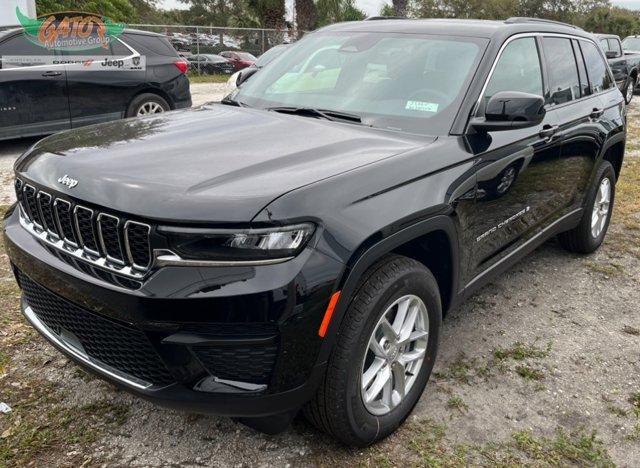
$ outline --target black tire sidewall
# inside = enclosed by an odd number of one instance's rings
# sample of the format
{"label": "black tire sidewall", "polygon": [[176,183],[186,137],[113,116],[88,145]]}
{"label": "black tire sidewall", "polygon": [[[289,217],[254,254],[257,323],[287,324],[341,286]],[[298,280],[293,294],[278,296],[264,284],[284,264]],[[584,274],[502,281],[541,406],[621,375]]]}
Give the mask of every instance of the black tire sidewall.
{"label": "black tire sidewall", "polygon": [[[403,275],[381,290],[367,318],[360,329],[357,342],[351,351],[353,353],[350,368],[347,372],[345,393],[347,416],[355,437],[359,441],[358,445],[367,445],[390,434],[408,417],[421,395],[432,371],[437,353],[441,323],[441,305],[435,281],[425,275],[426,269],[417,269]],[[417,379],[401,404],[386,415],[376,416],[370,413],[364,405],[361,395],[361,378],[364,355],[368,347],[368,341],[381,316],[394,301],[407,294],[414,294],[423,300],[427,308],[429,316],[429,338],[426,355]]]}

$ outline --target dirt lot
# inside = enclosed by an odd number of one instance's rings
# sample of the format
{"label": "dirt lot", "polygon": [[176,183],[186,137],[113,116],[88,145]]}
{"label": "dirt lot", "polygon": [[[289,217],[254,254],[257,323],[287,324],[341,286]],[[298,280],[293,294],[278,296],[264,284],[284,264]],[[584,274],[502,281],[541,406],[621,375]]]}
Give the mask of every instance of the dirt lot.
{"label": "dirt lot", "polygon": [[24,321],[18,311],[19,293],[11,276],[6,256],[0,257],[0,400],[14,408],[10,414],[0,414],[0,466],[160,465],[211,466],[319,466],[353,465],[378,466],[551,465],[640,466],[640,179],[640,104],[631,107],[627,157],[619,184],[613,222],[605,246],[593,256],[580,257],[566,253],[552,240],[446,318],[440,353],[434,374],[414,414],[396,434],[371,449],[354,451],[342,448],[300,419],[286,433],[273,437],[258,434],[228,419],[168,411],[132,397],[84,373],[52,349]]}

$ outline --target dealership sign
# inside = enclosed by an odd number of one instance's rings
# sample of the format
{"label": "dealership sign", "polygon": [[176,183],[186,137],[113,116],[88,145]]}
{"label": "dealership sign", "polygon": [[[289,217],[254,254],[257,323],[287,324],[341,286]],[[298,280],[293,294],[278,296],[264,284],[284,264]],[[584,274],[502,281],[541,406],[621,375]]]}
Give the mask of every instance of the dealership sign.
{"label": "dealership sign", "polygon": [[116,23],[104,17],[89,13],[75,12],[64,12],[47,14],[34,19],[30,18],[22,13],[17,6],[16,14],[19,21],[26,33],[26,37],[32,42],[44,48],[71,51],[91,50],[100,48],[107,49],[112,40],[122,34],[126,26],[122,23]]}

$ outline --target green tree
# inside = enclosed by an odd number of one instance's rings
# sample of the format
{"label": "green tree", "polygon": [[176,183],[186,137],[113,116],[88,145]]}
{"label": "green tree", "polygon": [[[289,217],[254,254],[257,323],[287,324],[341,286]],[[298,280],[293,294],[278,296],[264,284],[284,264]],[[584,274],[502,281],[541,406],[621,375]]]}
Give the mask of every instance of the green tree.
{"label": "green tree", "polygon": [[338,22],[349,21],[356,21],[364,19],[366,16],[364,12],[356,7],[355,0],[317,0],[316,4],[318,13],[318,25],[322,26]]}
{"label": "green tree", "polygon": [[299,33],[306,31],[311,31],[315,29],[317,25],[317,17],[318,17],[316,5],[314,0],[295,0],[295,20]]}
{"label": "green tree", "polygon": [[379,14],[381,16],[391,17],[395,16],[395,11],[394,6],[388,3],[386,3],[382,5]]}
{"label": "green tree", "polygon": [[623,38],[629,35],[636,34],[640,28],[640,19],[636,13],[626,9],[618,8],[598,8],[589,12],[585,17],[582,26],[590,32],[614,34],[621,36]]}
{"label": "green tree", "polygon": [[116,21],[132,23],[138,22],[138,13],[130,0],[36,0],[37,15],[63,11],[80,11],[102,15]]}

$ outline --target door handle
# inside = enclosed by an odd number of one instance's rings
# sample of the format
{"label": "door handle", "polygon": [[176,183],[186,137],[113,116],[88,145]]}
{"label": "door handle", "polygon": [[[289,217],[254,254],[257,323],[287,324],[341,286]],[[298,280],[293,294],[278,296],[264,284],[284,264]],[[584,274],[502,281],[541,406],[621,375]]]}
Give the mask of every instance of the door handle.
{"label": "door handle", "polygon": [[62,74],[62,72],[56,71],[47,71],[42,74],[43,77],[54,77],[61,76]]}
{"label": "door handle", "polygon": [[542,138],[551,139],[557,132],[559,128],[557,125],[545,125],[539,134]]}
{"label": "door handle", "polygon": [[604,113],[604,109],[594,108],[590,115],[590,118],[595,119],[600,118]]}

